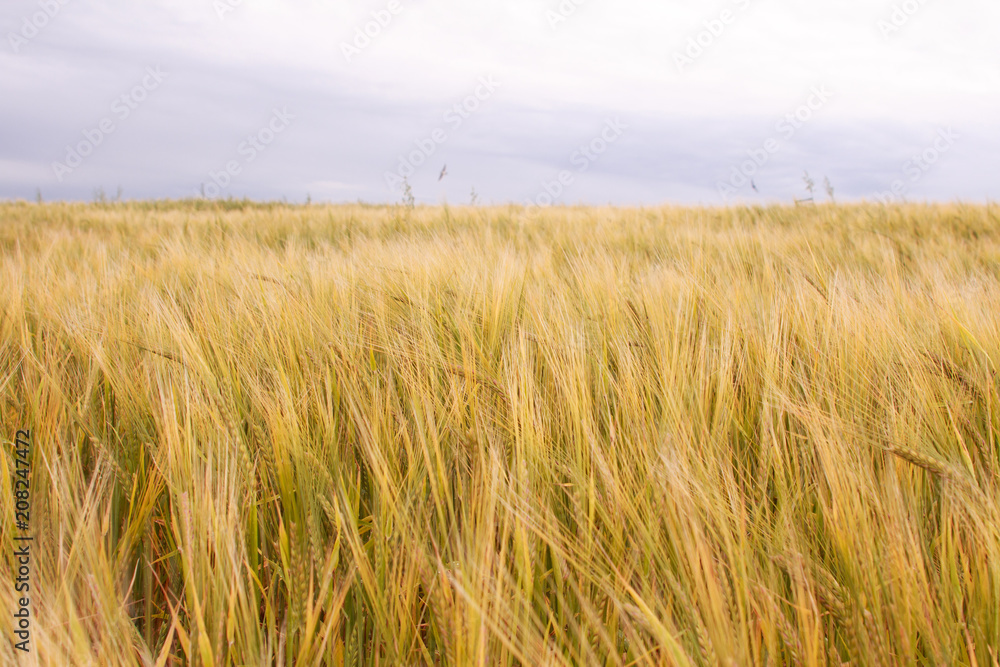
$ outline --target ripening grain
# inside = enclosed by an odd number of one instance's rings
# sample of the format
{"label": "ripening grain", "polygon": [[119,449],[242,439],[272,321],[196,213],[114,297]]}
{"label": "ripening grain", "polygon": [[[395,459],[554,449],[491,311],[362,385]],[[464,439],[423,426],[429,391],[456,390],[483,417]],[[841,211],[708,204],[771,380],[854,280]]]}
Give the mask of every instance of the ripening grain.
{"label": "ripening grain", "polygon": [[13,553],[12,439],[17,428],[32,428],[35,442],[32,495],[35,656],[42,665],[840,665],[997,665],[1000,655],[1000,221],[996,208],[953,205],[705,209],[292,207],[183,204],[0,206],[0,414],[5,442],[0,483],[0,659],[12,665]]}

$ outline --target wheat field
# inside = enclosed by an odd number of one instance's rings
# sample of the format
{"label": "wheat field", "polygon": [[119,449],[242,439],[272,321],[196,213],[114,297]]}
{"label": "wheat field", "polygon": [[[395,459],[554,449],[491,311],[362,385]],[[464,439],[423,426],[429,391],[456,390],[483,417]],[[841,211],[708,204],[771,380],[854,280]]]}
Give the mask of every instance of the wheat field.
{"label": "wheat field", "polygon": [[[0,402],[4,444],[0,475],[0,663],[48,665],[979,665],[1000,665],[1000,210],[990,205],[863,205],[739,208],[682,208],[299,206],[200,201],[114,204],[0,204]],[[31,429],[31,652],[15,651],[15,433]]]}

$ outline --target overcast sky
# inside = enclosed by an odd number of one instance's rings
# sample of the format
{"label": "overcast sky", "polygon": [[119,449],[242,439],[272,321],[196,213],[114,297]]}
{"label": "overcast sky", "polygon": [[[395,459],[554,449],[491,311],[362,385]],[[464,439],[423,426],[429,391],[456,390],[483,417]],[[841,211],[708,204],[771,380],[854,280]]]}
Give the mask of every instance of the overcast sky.
{"label": "overcast sky", "polygon": [[346,2],[305,0],[3,0],[0,4],[0,198],[92,199],[98,189],[127,198],[236,197],[297,201],[400,201],[404,175],[418,202],[467,203],[474,187],[480,202],[661,204],[789,201],[808,196],[803,173],[813,176],[816,199],[826,199],[825,177],[841,201],[891,195],[909,200],[996,200],[1000,192],[1000,48],[995,44],[1000,8],[996,0],[472,0],[381,0]]}

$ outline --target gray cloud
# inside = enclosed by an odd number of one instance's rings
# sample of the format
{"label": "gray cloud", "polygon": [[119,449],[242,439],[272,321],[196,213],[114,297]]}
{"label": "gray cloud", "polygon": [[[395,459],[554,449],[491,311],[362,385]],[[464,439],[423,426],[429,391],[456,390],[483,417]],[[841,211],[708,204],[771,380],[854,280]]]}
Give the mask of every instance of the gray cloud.
{"label": "gray cloud", "polygon": [[[322,13],[305,2],[293,3],[293,20],[269,2],[248,0],[222,21],[207,2],[133,4],[70,0],[41,32],[17,51],[0,51],[0,197],[31,198],[38,187],[47,199],[90,199],[97,187],[136,198],[190,196],[234,159],[241,167],[221,196],[381,202],[399,199],[386,185],[385,174],[435,128],[448,128],[448,139],[409,179],[420,201],[465,201],[474,186],[484,202],[524,201],[565,169],[576,173],[560,202],[656,204],[661,202],[720,203],[717,186],[775,131],[776,121],[799,104],[809,85],[783,83],[780,95],[753,94],[717,75],[728,45],[720,43],[689,79],[678,79],[667,51],[608,64],[590,78],[570,61],[586,52],[550,50],[535,33],[547,33],[543,8],[529,30],[509,36],[511,46],[536,50],[542,58],[532,71],[523,52],[505,58],[495,52],[466,62],[454,57],[456,43],[436,47],[421,36],[421,19],[448,2],[415,4],[350,66],[336,47],[366,15],[360,11],[338,23],[327,44],[294,46],[296,25],[311,39],[310,12]],[[840,74],[814,70],[811,81],[840,80],[842,92],[753,174],[760,193],[742,187],[734,198],[752,201],[787,200],[803,194],[801,176],[806,169],[819,181],[827,174],[843,199],[867,197],[900,178],[903,163],[932,142],[937,128],[952,125],[963,138],[906,192],[912,199],[995,199],[1000,188],[991,176],[1000,167],[998,126],[987,119],[999,99],[996,79],[982,79],[982,90],[955,94],[955,107],[940,107],[940,93],[913,91],[909,77],[900,80],[897,106],[881,114],[870,110]],[[583,173],[574,171],[573,152],[599,135],[605,120],[618,117],[630,127]],[[496,75],[503,85],[457,128],[448,127],[443,114],[475,90],[478,76]],[[80,165],[60,181],[52,167],[107,118],[116,126]],[[249,137],[266,127],[275,109],[286,109],[295,118],[251,163],[239,150]],[[122,119],[113,106],[143,81],[149,67],[161,67],[167,77]],[[589,7],[546,38],[572,50],[577,29],[585,36],[598,10]],[[0,9],[0,26],[16,33],[23,17],[38,11],[38,3],[13,0]],[[524,5],[496,15],[497,22],[524,15]],[[671,43],[681,44],[691,28],[685,24]],[[393,50],[418,44],[410,59]],[[447,162],[450,176],[438,183],[438,171]],[[738,60],[732,70],[745,76],[747,62]],[[745,41],[734,24],[732,43]],[[664,72],[659,83],[648,77],[659,68]],[[429,63],[445,63],[438,75]]]}

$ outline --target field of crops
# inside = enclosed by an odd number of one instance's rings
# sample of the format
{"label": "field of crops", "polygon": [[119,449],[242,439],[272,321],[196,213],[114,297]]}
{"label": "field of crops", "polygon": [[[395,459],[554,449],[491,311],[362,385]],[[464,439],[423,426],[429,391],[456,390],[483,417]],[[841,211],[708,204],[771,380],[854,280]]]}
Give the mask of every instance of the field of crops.
{"label": "field of crops", "polygon": [[252,205],[235,202],[0,205],[0,527],[0,664],[22,664],[12,641],[18,620],[15,432],[30,429],[31,662],[43,665],[881,665],[999,665],[1000,642],[1000,210],[985,205],[863,205],[712,209],[498,208]]}

